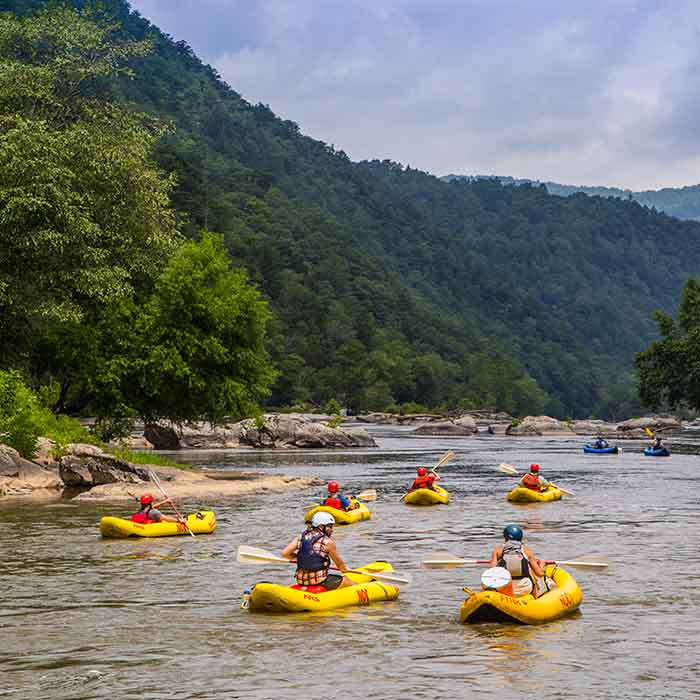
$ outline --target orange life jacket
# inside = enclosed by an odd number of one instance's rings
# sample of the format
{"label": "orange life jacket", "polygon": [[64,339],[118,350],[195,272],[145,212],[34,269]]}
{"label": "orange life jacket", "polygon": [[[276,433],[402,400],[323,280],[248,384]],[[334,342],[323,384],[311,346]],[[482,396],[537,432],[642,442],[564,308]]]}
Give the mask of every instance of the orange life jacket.
{"label": "orange life jacket", "polygon": [[343,510],[342,502],[341,502],[340,498],[336,497],[327,497],[324,502],[323,505],[334,508],[339,510]]}
{"label": "orange life jacket", "polygon": [[522,478],[522,485],[527,488],[536,491],[540,491],[540,486],[539,477],[537,474],[529,473]]}
{"label": "orange life jacket", "polygon": [[150,524],[156,522],[150,519],[148,511],[140,511],[131,516],[130,520],[137,523],[142,524]]}

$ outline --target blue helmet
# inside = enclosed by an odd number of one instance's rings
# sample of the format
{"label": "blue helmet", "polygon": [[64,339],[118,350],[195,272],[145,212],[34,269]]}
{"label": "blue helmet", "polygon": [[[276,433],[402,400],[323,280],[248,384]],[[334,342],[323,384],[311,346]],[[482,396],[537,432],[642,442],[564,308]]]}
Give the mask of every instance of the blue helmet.
{"label": "blue helmet", "polygon": [[522,541],[523,537],[523,533],[522,529],[518,525],[510,524],[505,527],[503,531],[503,535],[506,540],[511,540]]}

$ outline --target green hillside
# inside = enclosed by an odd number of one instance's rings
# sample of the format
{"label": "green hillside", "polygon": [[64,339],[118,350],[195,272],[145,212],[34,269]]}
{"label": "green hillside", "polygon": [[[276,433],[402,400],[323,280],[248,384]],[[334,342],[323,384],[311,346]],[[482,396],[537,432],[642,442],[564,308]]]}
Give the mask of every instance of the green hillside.
{"label": "green hillside", "polygon": [[550,194],[565,196],[580,193],[592,196],[610,197],[633,200],[644,206],[657,209],[680,219],[700,220],[700,185],[694,185],[677,188],[664,188],[656,190],[633,191],[633,190],[599,186],[582,186],[568,185],[552,182],[512,178],[508,176],[476,176],[448,175],[441,179],[446,181],[459,180],[488,179],[496,179],[503,184],[512,185],[532,184],[536,186],[541,184],[545,186]]}
{"label": "green hillside", "polygon": [[[195,56],[185,43],[173,41],[130,10],[124,0],[109,0],[106,13],[122,21],[124,37],[156,37],[153,54],[132,60],[133,78],[112,86],[120,100],[168,121],[174,128],[158,142],[155,156],[160,166],[178,177],[173,199],[184,234],[195,237],[200,227],[222,233],[234,264],[245,267],[269,301],[274,315],[268,339],[269,352],[281,373],[269,404],[282,405],[308,401],[321,405],[334,398],[356,410],[379,409],[410,402],[431,406],[491,407],[522,413],[545,411],[558,416],[618,415],[634,406],[633,354],[645,347],[656,331],[649,315],[655,308],[673,310],[685,278],[698,269],[700,225],[656,213],[631,202],[574,195],[566,198],[549,195],[543,186],[508,187],[494,181],[447,182],[393,162],[352,163],[344,153],[302,134],[297,124],[277,118],[267,106],[248,104]],[[17,0],[9,5],[23,11],[47,3]]]}

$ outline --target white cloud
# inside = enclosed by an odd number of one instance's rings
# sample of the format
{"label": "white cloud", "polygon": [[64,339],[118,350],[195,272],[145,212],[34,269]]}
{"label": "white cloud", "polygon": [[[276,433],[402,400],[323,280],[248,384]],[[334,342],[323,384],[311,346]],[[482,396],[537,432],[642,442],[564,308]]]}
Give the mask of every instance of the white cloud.
{"label": "white cloud", "polygon": [[641,188],[688,184],[699,182],[700,136],[695,126],[700,105],[700,5],[691,0],[628,0],[563,3],[552,0],[252,0],[132,0],[132,6],[176,39],[185,39],[200,57],[213,64],[228,83],[250,101],[267,103],[280,116],[298,122],[305,133],[340,147],[353,158],[390,158],[440,174],[451,172],[506,174],[572,183],[604,184]]}

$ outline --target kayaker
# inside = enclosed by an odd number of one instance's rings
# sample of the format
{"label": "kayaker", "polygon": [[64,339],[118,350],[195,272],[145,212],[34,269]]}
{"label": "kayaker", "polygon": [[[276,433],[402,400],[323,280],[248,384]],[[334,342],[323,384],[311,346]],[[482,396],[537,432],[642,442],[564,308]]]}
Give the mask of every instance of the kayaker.
{"label": "kayaker", "polygon": [[656,451],[665,449],[662,443],[661,437],[655,435],[652,442],[651,448]]}
{"label": "kayaker", "polygon": [[417,470],[417,475],[408,492],[418,489],[426,489],[435,490],[433,486],[433,482],[440,479],[440,475],[433,473],[428,474],[426,467],[419,467]]}
{"label": "kayaker", "polygon": [[595,449],[607,449],[609,446],[608,442],[600,435],[599,435],[594,445]]}
{"label": "kayaker", "polygon": [[355,585],[352,581],[341,574],[329,574],[331,560],[341,572],[345,571],[349,568],[337,551],[335,542],[331,537],[335,520],[333,516],[325,512],[316,512],[313,517],[309,528],[291,541],[282,551],[282,556],[289,559],[296,557],[297,567],[295,576],[297,584],[301,586],[322,586],[329,590],[333,590],[340,587]]}
{"label": "kayaker", "polygon": [[536,599],[539,595],[540,582],[544,576],[544,562],[536,558],[531,549],[523,544],[523,531],[518,525],[510,524],[503,529],[504,544],[498,546],[493,550],[490,565],[492,567],[500,566],[507,569],[510,573],[513,580],[513,590],[515,595],[524,595],[531,592]]}
{"label": "kayaker", "polygon": [[[178,520],[165,515],[155,507],[153,506],[154,498],[151,494],[145,494],[140,497],[140,508],[138,512],[131,516],[130,520],[137,523],[146,524],[164,522],[178,522]],[[160,503],[155,505],[161,505]]]}
{"label": "kayaker", "polygon": [[339,491],[339,484],[334,481],[329,482],[327,487],[328,491],[328,497],[323,501],[323,505],[340,510],[347,511],[352,510],[356,507],[349,498],[343,495]]}
{"label": "kayaker", "polygon": [[537,491],[545,491],[549,483],[540,475],[540,465],[536,463],[530,464],[530,471],[521,478],[519,482],[519,486]]}

